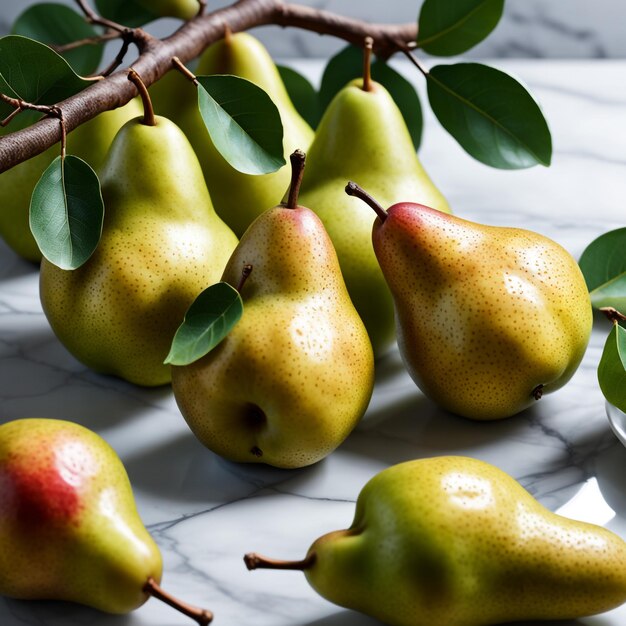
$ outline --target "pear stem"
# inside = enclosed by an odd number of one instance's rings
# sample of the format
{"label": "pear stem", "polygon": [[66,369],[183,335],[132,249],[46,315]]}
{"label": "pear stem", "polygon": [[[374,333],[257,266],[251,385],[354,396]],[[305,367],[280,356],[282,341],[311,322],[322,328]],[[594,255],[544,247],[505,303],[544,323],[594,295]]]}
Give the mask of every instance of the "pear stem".
{"label": "pear stem", "polygon": [[236,289],[240,294],[243,287],[248,278],[252,272],[253,268],[252,264],[245,264],[242,271],[241,277]]}
{"label": "pear stem", "polygon": [[364,47],[363,72],[363,91],[367,92],[371,91],[371,60],[373,48],[374,41],[372,37],[369,36],[365,38]]}
{"label": "pear stem", "polygon": [[291,182],[287,205],[287,208],[292,209],[296,209],[298,205],[298,199],[300,188],[302,181],[306,158],[304,151],[296,150],[290,155],[290,159],[292,170]]}
{"label": "pear stem", "polygon": [[135,70],[131,68],[128,73],[128,79],[136,86],[143,103],[144,113],[143,124],[149,126],[155,126],[156,124],[155,116],[153,106],[147,88],[139,75]]}
{"label": "pear stem", "polygon": [[224,23],[224,38],[223,36],[224,41],[227,45],[231,44],[232,40],[232,30],[229,24],[228,23]]}
{"label": "pear stem", "polygon": [[350,181],[345,188],[347,195],[359,198],[371,207],[375,211],[381,222],[385,221],[388,215],[386,210],[369,194],[354,182]]}
{"label": "pear stem", "polygon": [[543,395],[544,384],[540,384],[535,387],[531,393],[532,397],[537,401],[541,399]]}
{"label": "pear stem", "polygon": [[315,553],[309,553],[306,558],[300,561],[290,561],[274,559],[265,557],[256,553],[249,553],[244,556],[245,564],[248,570],[264,569],[285,570],[291,570],[302,571],[308,569],[313,566],[316,558]]}
{"label": "pear stem", "polygon": [[626,316],[614,308],[612,307],[602,307],[598,310],[606,316],[608,320],[614,324],[619,324],[617,323],[626,321]]}
{"label": "pear stem", "polygon": [[163,590],[153,578],[149,578],[144,587],[144,592],[153,597],[156,598],[194,620],[201,626],[207,626],[213,619],[213,615],[210,611],[193,606],[177,599]]}
{"label": "pear stem", "polygon": [[177,56],[173,56],[172,59],[172,65],[179,71],[197,87],[198,83],[197,77],[187,68]]}

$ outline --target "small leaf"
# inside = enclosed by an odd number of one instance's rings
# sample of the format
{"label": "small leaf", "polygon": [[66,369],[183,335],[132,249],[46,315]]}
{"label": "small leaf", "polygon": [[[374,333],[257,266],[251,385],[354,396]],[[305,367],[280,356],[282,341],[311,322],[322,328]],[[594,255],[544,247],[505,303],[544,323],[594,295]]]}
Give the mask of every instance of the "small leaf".
{"label": "small leaf", "polygon": [[239,77],[227,75],[197,76],[199,84],[198,91],[199,106],[201,114],[214,146],[233,168],[243,173],[256,175],[274,172],[285,164],[283,153],[283,129],[280,115],[275,105],[265,91],[250,81]]}
{"label": "small leaf", "polygon": [[282,79],[288,94],[298,112],[312,128],[316,127],[321,116],[320,111],[318,95],[316,91],[309,81],[303,76],[291,68],[283,66],[277,66]]}
{"label": "small leaf", "polygon": [[504,0],[455,0],[451,1],[431,0],[425,0],[420,12],[417,45],[430,54],[440,56],[450,56],[460,54],[470,49],[484,39],[496,26],[500,20],[504,7]]}
{"label": "small leaf", "polygon": [[56,158],[44,172],[32,194],[30,209],[30,226],[34,237],[43,255],[53,264],[63,269],[76,269],[88,260],[96,248],[101,235],[104,215],[104,209],[99,180],[93,169],[84,161],[76,156],[68,155],[63,163],[60,156]]}
{"label": "small leaf", "polygon": [[595,240],[586,248],[581,257],[579,263],[587,284],[593,306],[597,308],[604,307],[612,307],[622,312],[626,312],[626,228],[621,228],[604,234]]}
{"label": "small leaf", "polygon": [[[387,89],[400,110],[411,135],[416,150],[420,147],[423,123],[421,104],[417,93],[413,85],[400,74],[382,60],[378,59],[372,65],[371,70],[372,78],[381,84]],[[352,80],[363,76],[363,49],[353,46],[347,46],[328,62],[323,75],[319,94],[321,111],[325,110],[336,94]]]}
{"label": "small leaf", "polygon": [[616,324],[613,328],[607,339],[598,369],[598,380],[602,391],[606,399],[622,411],[626,412],[626,329]]}
{"label": "small leaf", "polygon": [[228,283],[220,282],[205,289],[196,299],[189,308],[181,325],[175,333],[170,352],[163,363],[182,366],[190,364],[206,355],[223,340],[239,321],[243,313],[243,303],[239,292]]}
{"label": "small leaf", "polygon": [[461,63],[450,65],[439,65],[432,68],[427,77],[428,93],[431,106],[439,121],[469,154],[485,164],[502,169],[517,169],[530,167],[537,164],[550,165],[552,149],[551,136],[545,119],[538,105],[525,88],[513,78],[500,70],[476,63]]}
{"label": "small leaf", "polygon": [[[17,19],[12,28],[13,34],[26,36],[45,44],[61,45],[84,39],[97,37],[99,33],[85,21],[84,17],[65,5],[53,3],[40,3],[32,6],[25,10]],[[81,46],[61,53],[77,73],[85,75],[95,72],[100,62],[104,48],[103,44]]]}
{"label": "small leaf", "polygon": [[152,21],[156,20],[159,16],[146,8],[136,0],[96,0],[96,6],[99,12],[102,16],[131,28],[142,26]]}

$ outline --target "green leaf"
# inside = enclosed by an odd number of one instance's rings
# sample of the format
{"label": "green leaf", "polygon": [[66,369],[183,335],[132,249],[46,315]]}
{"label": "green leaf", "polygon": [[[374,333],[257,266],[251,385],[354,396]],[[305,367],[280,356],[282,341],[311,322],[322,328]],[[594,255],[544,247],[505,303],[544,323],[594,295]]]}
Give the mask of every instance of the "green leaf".
{"label": "green leaf", "polygon": [[500,70],[476,63],[460,63],[451,65],[439,65],[432,68],[427,76],[428,93],[431,107],[442,125],[472,157],[488,165],[503,169],[517,169],[530,167],[537,164],[550,165],[552,146],[550,131],[540,108],[525,88],[513,78]]}
{"label": "green leaf", "polygon": [[626,227],[606,233],[595,240],[585,249],[580,259],[579,263],[587,284],[593,306],[597,308],[604,307],[612,307],[626,314]]}
{"label": "green leaf", "polygon": [[63,269],[76,269],[88,260],[96,248],[101,235],[104,215],[104,209],[99,180],[93,169],[83,160],[75,156],[67,155],[63,163],[60,156],[56,158],[44,172],[33,192],[30,207],[30,226],[34,237],[43,255],[53,264]]}
{"label": "green leaf", "polygon": [[602,391],[606,399],[622,411],[626,412],[626,329],[616,324],[609,335],[606,342],[598,369],[598,380]]}
{"label": "green leaf", "polygon": [[275,105],[265,91],[250,81],[236,76],[224,75],[198,76],[198,96],[200,112],[214,146],[231,166],[242,173],[257,175],[274,172],[285,164],[283,153],[283,129],[280,115]]}
{"label": "green leaf", "polygon": [[156,13],[151,12],[135,0],[96,0],[96,6],[99,12],[102,16],[131,28],[138,27],[155,20],[159,17]]}
{"label": "green leaf", "polygon": [[504,7],[504,0],[454,0],[450,1],[434,0],[425,0],[420,12],[417,45],[430,54],[440,56],[450,56],[460,54],[470,49],[484,39],[497,25],[502,15]]}
{"label": "green leaf", "polygon": [[204,356],[214,348],[223,340],[239,321],[243,313],[243,303],[239,292],[228,283],[220,282],[205,289],[196,299],[189,308],[181,325],[175,334],[170,351],[164,363],[181,366],[190,364]]}
{"label": "green leaf", "polygon": [[[400,110],[411,135],[416,150],[420,147],[423,123],[421,104],[417,93],[413,85],[400,74],[382,60],[378,59],[372,64],[371,73],[373,79],[381,84],[387,89]],[[325,110],[336,94],[352,80],[363,76],[363,49],[353,46],[347,46],[328,62],[322,78],[319,97],[321,111]]]}
{"label": "green leaf", "polygon": [[303,76],[291,68],[283,66],[277,66],[282,79],[285,85],[286,90],[296,109],[312,128],[316,128],[321,116],[318,94],[309,81]]}
{"label": "green leaf", "polygon": [[[61,45],[84,39],[96,37],[99,33],[90,25],[86,22],[84,17],[65,5],[53,3],[42,3],[31,6],[18,17],[12,28],[13,34],[26,36],[45,44]],[[77,73],[84,75],[90,74],[96,71],[100,62],[104,47],[102,43],[94,45],[86,45],[61,53]]]}

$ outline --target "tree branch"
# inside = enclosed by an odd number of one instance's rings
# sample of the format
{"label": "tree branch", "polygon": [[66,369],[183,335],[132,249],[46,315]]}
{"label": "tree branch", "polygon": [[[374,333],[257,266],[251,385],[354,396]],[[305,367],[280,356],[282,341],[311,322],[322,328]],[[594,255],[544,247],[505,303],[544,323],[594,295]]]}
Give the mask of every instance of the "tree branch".
{"label": "tree branch", "polygon": [[[374,51],[385,58],[400,49],[416,37],[417,28],[415,24],[399,25],[370,24],[359,20],[276,0],[240,0],[231,6],[194,18],[169,37],[162,40],[156,39],[141,29],[134,29],[135,41],[141,55],[131,64],[148,87],[172,69],[172,58],[177,56],[183,64],[197,57],[210,45],[223,37],[225,24],[234,32],[247,30],[253,27],[272,24],[283,26],[292,26],[323,34],[328,34],[361,46],[368,35],[374,39]],[[120,71],[100,80],[74,96],[58,104],[68,133],[103,112],[122,106],[136,96],[136,88],[127,79],[127,71]],[[0,137],[0,173],[42,152],[61,139],[59,124],[55,120],[46,118],[25,129]],[[85,2],[79,2],[84,8]]]}

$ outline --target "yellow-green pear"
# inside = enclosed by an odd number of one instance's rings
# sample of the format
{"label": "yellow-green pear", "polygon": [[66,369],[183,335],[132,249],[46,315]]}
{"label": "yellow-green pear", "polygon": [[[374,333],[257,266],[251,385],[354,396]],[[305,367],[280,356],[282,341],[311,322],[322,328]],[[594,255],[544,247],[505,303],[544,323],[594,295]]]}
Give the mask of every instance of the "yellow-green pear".
{"label": "yellow-green pear", "polygon": [[189,306],[201,291],[218,280],[238,239],[215,213],[196,156],[182,131],[171,121],[157,116],[152,126],[139,117],[130,121],[120,131],[114,141],[103,168],[101,177],[105,211],[104,229],[98,248],[85,264],[73,271],[62,270],[43,259],[41,268],[40,293],[44,311],[56,335],[74,356],[97,371],[118,376],[136,384],[150,386],[168,383],[171,377],[169,366],[163,364],[176,330]]}
{"label": "yellow-green pear", "polygon": [[412,140],[401,113],[387,90],[367,77],[351,82],[336,95],[323,115],[308,154],[308,168],[301,192],[301,202],[317,213],[333,241],[350,296],[369,333],[376,357],[384,354],[395,340],[393,302],[371,246],[372,214],[361,202],[344,194],[346,180],[353,180],[366,187],[384,203],[391,203],[407,199],[426,204],[445,212],[450,212],[447,202],[434,185],[417,158]]}
{"label": "yellow-green pear", "polygon": [[[290,169],[287,165],[274,173],[262,175],[250,175],[241,173],[230,166],[214,147],[198,110],[196,88],[190,84],[182,87],[180,78],[169,74],[166,78],[171,87],[171,93],[181,109],[173,117],[189,138],[200,160],[215,208],[219,215],[239,237],[259,214],[280,202],[290,180]],[[279,73],[268,52],[258,40],[246,33],[227,34],[224,39],[210,46],[201,57],[196,71],[196,75],[229,74],[248,79],[266,91],[279,111],[284,131],[283,145],[285,157],[298,148],[306,151],[313,138],[313,131],[297,112],[288,95]],[[167,98],[164,94],[156,100],[157,109]],[[177,105],[163,103],[172,111]],[[158,92],[166,92],[167,82]]]}
{"label": "yellow-green pear", "polygon": [[[41,259],[41,253],[31,233],[29,223],[29,209],[32,192],[44,171],[60,153],[60,146],[57,144],[40,154],[0,174],[0,235],[17,254],[30,261],[37,262]],[[113,139],[123,124],[141,113],[141,106],[138,100],[133,100],[126,105],[112,111],[104,112],[67,135],[67,152],[83,159],[95,170],[99,170]],[[10,125],[4,128],[0,127],[0,136],[13,132]]]}
{"label": "yellow-green pear", "polygon": [[264,463],[283,468],[303,467],[318,461],[340,445],[357,424],[368,406],[374,379],[373,356],[367,333],[349,298],[332,244],[319,219],[312,211],[297,204],[297,183],[287,204],[268,210],[256,219],[244,235],[226,267],[222,280],[236,286],[245,265],[252,265],[253,269],[241,292],[244,304],[243,316],[227,337],[208,355],[189,365],[172,368],[172,383],[177,403],[190,428],[202,443],[225,458],[240,462]]}
{"label": "yellow-green pear", "polygon": [[[35,418],[11,421],[0,426],[0,590],[0,594],[20,599],[61,600],[76,602],[110,613],[126,613],[140,606],[152,595],[161,597],[162,558],[158,547],[144,526],[137,512],[130,483],[123,465],[113,449],[97,434],[79,425],[61,420]],[[191,607],[190,615],[200,623],[209,624],[210,612]]]}
{"label": "yellow-green pear", "polygon": [[542,395],[560,388],[572,377],[584,355],[592,327],[592,309],[586,284],[576,261],[557,243],[537,233],[522,229],[487,226],[458,218],[412,202],[396,203],[387,211],[355,184],[350,184],[346,190],[366,201],[378,214],[373,231],[373,246],[380,266],[393,295],[396,313],[399,347],[409,374],[426,395],[443,407],[460,415],[479,420],[492,420],[511,416],[536,402]]}
{"label": "yellow-green pear", "polygon": [[248,568],[302,569],[313,588],[329,601],[370,615],[391,626],[486,626],[521,621],[573,619],[610,610],[626,601],[626,543],[618,536],[601,527],[564,518],[543,507],[513,478],[490,464],[470,458],[453,456],[412,461],[388,468],[369,481],[358,496],[354,521],[349,529],[328,533],[313,543],[305,559],[299,562],[277,561],[252,554],[245,556]]}
{"label": "yellow-green pear", "polygon": [[136,0],[138,4],[142,6],[155,15],[162,17],[172,17],[184,20],[189,20],[195,17],[198,13],[200,8],[200,4],[198,0]]}

